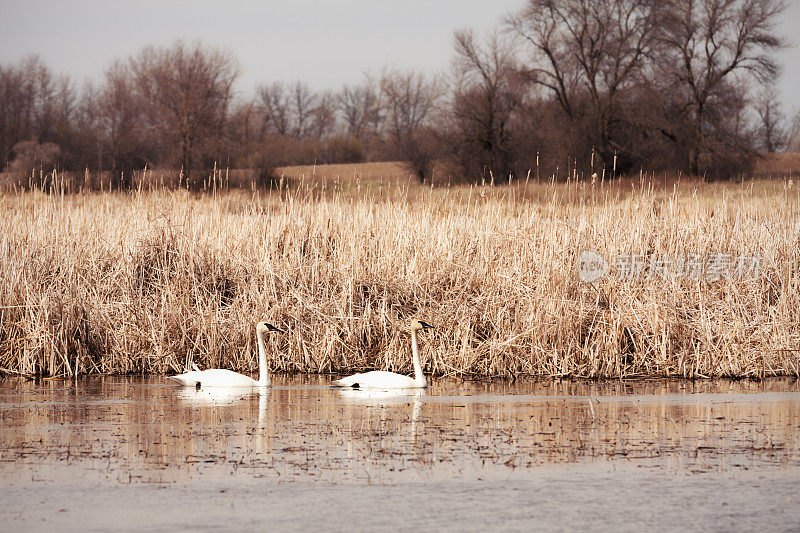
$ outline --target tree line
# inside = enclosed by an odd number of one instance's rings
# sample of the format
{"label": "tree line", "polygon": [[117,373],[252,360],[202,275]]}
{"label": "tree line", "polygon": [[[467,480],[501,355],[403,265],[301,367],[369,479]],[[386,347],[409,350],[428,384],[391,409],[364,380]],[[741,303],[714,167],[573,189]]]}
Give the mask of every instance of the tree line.
{"label": "tree line", "polygon": [[0,161],[7,172],[29,174],[36,169],[109,172],[114,187],[129,187],[132,170],[157,167],[179,170],[186,184],[196,183],[212,166],[251,169],[267,179],[278,165],[402,159],[422,182],[447,174],[467,181],[506,180],[531,174],[561,177],[578,168],[611,176],[640,170],[679,170],[694,174],[729,176],[745,170],[756,154],[797,147],[800,116],[786,120],[774,87],[780,71],[775,56],[787,43],[774,29],[787,4],[781,0],[528,0],[521,9],[506,16],[498,28],[484,36],[465,29],[454,34],[452,65],[438,76],[388,68],[337,91],[316,91],[302,81],[261,84],[247,97],[234,90],[242,69],[232,52],[203,44],[178,41],[167,47],[150,46],[109,66],[100,82],[79,85],[67,75],[57,75],[35,55],[0,68]]}

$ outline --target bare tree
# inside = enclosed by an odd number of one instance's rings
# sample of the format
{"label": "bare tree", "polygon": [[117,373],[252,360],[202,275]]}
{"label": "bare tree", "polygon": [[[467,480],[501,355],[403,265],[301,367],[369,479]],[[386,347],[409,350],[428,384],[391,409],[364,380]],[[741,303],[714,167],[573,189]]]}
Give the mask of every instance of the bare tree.
{"label": "bare tree", "polygon": [[331,127],[335,121],[335,112],[332,108],[330,96],[322,97],[313,92],[305,82],[297,81],[287,86],[281,82],[275,82],[270,85],[262,85],[257,89],[264,118],[263,129],[261,137],[265,134],[276,135],[289,135],[298,139],[322,136],[321,132]]}
{"label": "bare tree", "polygon": [[275,82],[269,85],[261,85],[258,89],[258,93],[263,111],[265,115],[265,124],[264,122],[265,133],[284,135],[288,134],[290,130],[290,105],[291,107],[289,92],[286,87],[282,82]]}
{"label": "bare tree", "polygon": [[[604,161],[609,162],[615,153],[627,149],[614,141],[613,130],[622,120],[621,106],[626,89],[632,87],[640,74],[655,37],[656,17],[650,0],[529,0],[525,8],[506,20],[512,32],[529,45],[532,55],[527,71],[533,81],[551,91],[570,121],[587,121],[589,140]],[[588,100],[588,109],[582,104]]]}
{"label": "bare tree", "polygon": [[56,77],[48,67],[42,63],[38,56],[32,56],[23,60],[20,67],[23,73],[22,83],[23,97],[23,127],[27,132],[27,138],[36,138],[42,141],[47,140],[53,140],[53,133],[56,121],[56,106],[54,102],[56,97]]}
{"label": "bare tree", "polygon": [[104,145],[108,148],[107,153],[112,179],[112,186],[126,188],[130,186],[130,179],[133,168],[144,164],[144,123],[142,115],[143,103],[135,89],[135,82],[126,64],[116,61],[106,70],[104,83],[96,100],[99,125],[102,131]]}
{"label": "bare tree", "polygon": [[317,101],[317,97],[310,89],[306,83],[297,80],[291,87],[291,106],[293,123],[292,128],[292,134],[296,137],[301,139],[309,136],[313,118],[313,114]]}
{"label": "bare tree", "polygon": [[337,121],[336,114],[336,96],[329,90],[318,95],[316,103],[312,111],[311,124],[311,135],[317,138],[321,138],[331,135],[335,130]]}
{"label": "bare tree", "polygon": [[23,85],[23,72],[13,66],[0,66],[0,106],[4,110],[0,115],[0,163],[6,164],[13,156],[13,146],[23,138],[30,134],[22,130],[26,129],[24,94],[22,89]]}
{"label": "bare tree", "polygon": [[262,142],[266,133],[265,117],[259,96],[257,95],[253,98],[245,99],[247,98],[240,99],[234,103],[228,117],[228,137],[233,142],[242,145],[251,142]]}
{"label": "bare tree", "polygon": [[511,43],[494,33],[482,45],[471,30],[462,30],[455,33],[454,89],[452,97],[451,110],[459,156],[465,172],[472,175],[489,171],[501,179],[507,179],[512,170],[513,156],[511,123],[513,115],[524,102],[528,87],[520,73]]}
{"label": "bare tree", "polygon": [[760,124],[758,128],[761,148],[768,153],[772,153],[782,150],[786,145],[788,139],[788,135],[784,125],[785,121],[785,117],[781,109],[780,99],[774,85],[769,85],[761,92],[755,105],[756,111],[760,119]]}
{"label": "bare tree", "polygon": [[68,125],[75,110],[75,90],[68,76],[57,76],[43,63],[39,57],[34,55],[25,58],[16,64],[0,68],[0,148],[0,161],[7,162],[13,157],[15,145],[22,141],[33,140],[59,143],[63,141],[62,136],[69,134]]}
{"label": "bare tree", "polygon": [[337,101],[341,110],[348,135],[362,139],[371,131],[375,131],[380,123],[380,108],[378,95],[371,80],[367,80],[363,85],[353,86],[344,85],[342,89],[337,96]]}
{"label": "bare tree", "polygon": [[208,139],[218,134],[226,118],[232,95],[232,87],[240,72],[238,62],[230,52],[204,46],[199,43],[187,45],[180,40],[168,48],[147,47],[130,60],[138,91],[146,104],[151,122],[165,141],[179,146],[181,164],[188,180],[194,164],[201,156],[199,150]]}
{"label": "bare tree", "polygon": [[787,3],[780,0],[666,0],[660,4],[659,56],[652,83],[659,90],[663,121],[660,130],[667,137],[685,147],[688,153],[690,172],[698,174],[702,157],[707,154],[746,150],[746,145],[730,135],[730,128],[725,128],[734,114],[730,104],[743,101],[742,76],[748,76],[760,83],[768,83],[778,75],[778,65],[769,53],[784,47],[784,40],[775,33],[775,26]]}
{"label": "bare tree", "polygon": [[794,153],[800,152],[800,110],[795,110],[789,122],[786,146],[787,151]]}
{"label": "bare tree", "polygon": [[386,110],[386,122],[391,140],[421,182],[431,179],[435,149],[433,135],[429,130],[427,122],[437,101],[441,94],[440,86],[436,80],[429,80],[424,75],[412,72],[385,71],[380,81],[381,93]]}
{"label": "bare tree", "polygon": [[[103,136],[101,132],[99,108],[98,104],[100,89],[91,81],[87,81],[81,90],[73,120],[77,135],[81,136],[81,151],[80,158],[85,168],[91,167],[100,172],[104,167]],[[87,188],[91,188],[91,183],[83,183]]]}

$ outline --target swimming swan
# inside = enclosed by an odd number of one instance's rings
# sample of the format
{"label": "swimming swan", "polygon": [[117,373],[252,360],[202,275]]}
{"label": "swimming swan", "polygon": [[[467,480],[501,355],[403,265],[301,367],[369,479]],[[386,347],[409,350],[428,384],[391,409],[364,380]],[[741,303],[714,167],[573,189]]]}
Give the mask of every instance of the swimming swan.
{"label": "swimming swan", "polygon": [[173,376],[166,377],[184,386],[199,387],[268,387],[271,382],[267,366],[266,352],[264,334],[270,332],[286,332],[266,322],[259,322],[256,327],[259,353],[259,377],[258,381],[244,375],[225,369],[218,369],[196,370]]}
{"label": "swimming swan", "polygon": [[334,386],[358,388],[391,389],[416,388],[426,388],[427,384],[419,359],[417,339],[417,331],[428,329],[433,329],[433,326],[421,320],[414,319],[411,323],[411,333],[414,373],[414,378],[386,371],[374,371],[358,374],[333,381]]}

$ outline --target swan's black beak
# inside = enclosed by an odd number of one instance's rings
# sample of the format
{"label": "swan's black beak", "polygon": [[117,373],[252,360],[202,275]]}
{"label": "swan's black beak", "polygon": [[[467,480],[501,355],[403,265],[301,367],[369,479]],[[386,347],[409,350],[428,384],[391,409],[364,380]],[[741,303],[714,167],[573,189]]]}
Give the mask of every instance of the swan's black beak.
{"label": "swan's black beak", "polygon": [[287,333],[287,332],[271,324],[267,323],[266,324],[268,331],[272,332]]}
{"label": "swan's black beak", "polygon": [[435,326],[421,320],[419,320],[419,324],[425,329],[435,329]]}

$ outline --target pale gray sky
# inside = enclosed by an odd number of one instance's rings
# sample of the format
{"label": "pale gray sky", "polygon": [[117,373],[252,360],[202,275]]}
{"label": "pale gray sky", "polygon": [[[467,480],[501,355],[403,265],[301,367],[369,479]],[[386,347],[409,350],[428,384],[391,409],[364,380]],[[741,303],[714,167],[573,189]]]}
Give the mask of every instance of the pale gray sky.
{"label": "pale gray sky", "polygon": [[[239,83],[240,92],[250,93],[258,82],[305,80],[316,89],[338,88],[344,83],[357,83],[366,69],[377,73],[384,65],[432,72],[448,68],[452,52],[452,32],[458,28],[490,29],[504,15],[521,7],[525,0],[405,0],[279,1],[142,0],[134,1],[100,0],[0,0],[0,63],[15,62],[26,54],[37,53],[57,72],[69,73],[78,79],[93,77],[98,79],[112,59],[128,57],[147,44],[168,45],[178,38],[229,47],[241,62],[243,73]],[[788,112],[793,107],[800,109],[800,49],[796,47],[781,54],[785,73],[780,84]],[[797,42],[796,29],[800,22],[800,0],[793,0],[781,23],[783,34]]]}

